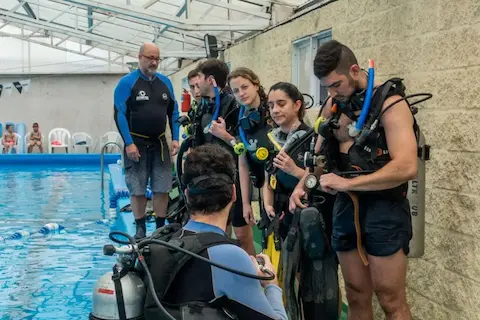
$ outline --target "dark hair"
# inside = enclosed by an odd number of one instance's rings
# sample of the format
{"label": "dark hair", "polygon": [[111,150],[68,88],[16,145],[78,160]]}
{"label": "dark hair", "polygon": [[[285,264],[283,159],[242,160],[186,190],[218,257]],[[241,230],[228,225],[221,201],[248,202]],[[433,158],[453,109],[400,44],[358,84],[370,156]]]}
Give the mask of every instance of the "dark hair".
{"label": "dark hair", "polygon": [[226,87],[227,79],[229,73],[229,69],[226,63],[214,58],[210,58],[198,64],[197,71],[205,75],[204,77],[213,76],[219,88],[222,89]]}
{"label": "dark hair", "polygon": [[356,58],[351,49],[335,40],[331,40],[319,46],[313,62],[313,70],[316,77],[320,79],[328,75],[334,71],[346,75],[349,71],[351,66],[358,63]]}
{"label": "dark hair", "polygon": [[6,127],[7,131],[10,127],[13,127],[13,124],[7,124]]}
{"label": "dark hair", "polygon": [[188,74],[187,76],[187,80],[189,80],[197,76],[198,76],[198,71],[196,67],[195,69],[191,70]]}
{"label": "dark hair", "polygon": [[269,93],[276,90],[280,90],[284,92],[293,102],[295,102],[299,100],[301,101],[301,106],[298,112],[298,116],[299,120],[303,120],[305,113],[304,99],[303,95],[296,86],[290,83],[286,82],[279,82],[275,84],[270,88]]}
{"label": "dark hair", "polygon": [[38,123],[34,122],[36,123],[33,123],[32,127],[37,126],[38,128]]}
{"label": "dark hair", "polygon": [[[195,148],[187,156],[184,165],[184,172],[182,176],[182,183],[187,186],[187,190],[194,188],[203,192],[193,192],[189,191],[188,198],[188,207],[193,212],[201,212],[204,214],[210,214],[222,210],[231,202],[233,194],[233,190],[232,186],[235,181],[236,172],[234,158],[227,150],[220,146],[215,144],[207,144]],[[192,180],[202,176],[211,177],[213,178],[202,180],[195,184]],[[216,179],[212,176],[222,174],[227,179]],[[216,189],[209,192],[209,189]]]}
{"label": "dark hair", "polygon": [[231,80],[238,77],[241,77],[248,80],[249,81],[253,84],[259,87],[258,93],[260,97],[261,100],[264,101],[268,100],[268,98],[263,87],[261,85],[259,77],[250,69],[245,67],[241,67],[234,70],[228,75],[227,82],[230,85]]}

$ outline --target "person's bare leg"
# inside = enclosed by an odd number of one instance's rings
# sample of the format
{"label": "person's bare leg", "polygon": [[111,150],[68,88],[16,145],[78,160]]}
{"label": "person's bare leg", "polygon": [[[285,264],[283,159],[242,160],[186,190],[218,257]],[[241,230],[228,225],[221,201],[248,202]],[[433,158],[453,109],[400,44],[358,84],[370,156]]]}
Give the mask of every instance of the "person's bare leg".
{"label": "person's bare leg", "polygon": [[240,246],[250,255],[256,256],[255,255],[255,250],[253,240],[253,231],[251,226],[250,225],[246,225],[246,226],[239,227],[235,227],[234,230],[236,237],[240,243]]}
{"label": "person's bare leg", "polygon": [[406,274],[407,258],[402,249],[390,256],[382,257],[369,256],[369,260],[373,287],[381,306],[385,313],[387,320],[411,320],[412,318],[406,298]]}
{"label": "person's bare leg", "polygon": [[229,238],[231,238],[232,234],[232,226],[230,223],[228,226],[227,224],[226,233]]}
{"label": "person's bare leg", "polygon": [[137,239],[143,238],[146,236],[145,215],[147,200],[145,196],[131,196],[130,199],[131,203],[131,207],[137,224],[137,231],[135,237]]}
{"label": "person's bare leg", "polygon": [[155,193],[153,196],[153,207],[156,217],[156,228],[158,228],[162,227],[165,223],[165,218],[167,214],[168,205],[169,197],[168,199],[169,194],[167,193]]}
{"label": "person's bare leg", "polygon": [[41,141],[38,145],[38,146],[40,153],[43,153],[43,149]]}
{"label": "person's bare leg", "polygon": [[373,315],[372,305],[373,287],[371,281],[370,272],[369,268],[364,266],[356,249],[348,252],[337,252],[345,284],[346,295],[348,303],[348,320],[373,320]]}

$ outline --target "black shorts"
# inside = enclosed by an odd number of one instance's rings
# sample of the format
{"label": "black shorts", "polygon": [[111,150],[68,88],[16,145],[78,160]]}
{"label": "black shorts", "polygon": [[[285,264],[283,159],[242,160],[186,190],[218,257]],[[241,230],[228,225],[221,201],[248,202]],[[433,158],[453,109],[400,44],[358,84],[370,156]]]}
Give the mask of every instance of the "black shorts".
{"label": "black shorts", "polygon": [[[409,242],[412,236],[412,227],[409,202],[407,198],[395,199],[391,199],[374,195],[360,194],[359,199],[360,222],[362,237],[362,243],[367,253],[373,256],[390,256],[402,248],[407,256],[409,252]],[[349,251],[357,248],[356,232],[354,222],[354,212],[353,203],[347,193],[339,193],[334,204],[333,219],[332,245],[335,251]]]}
{"label": "black shorts", "polygon": [[227,225],[231,225],[230,224],[234,227],[242,227],[247,225],[247,223],[243,217],[243,205],[239,180],[238,172],[237,170],[236,185],[236,202],[234,203],[230,212],[229,218],[227,224]]}

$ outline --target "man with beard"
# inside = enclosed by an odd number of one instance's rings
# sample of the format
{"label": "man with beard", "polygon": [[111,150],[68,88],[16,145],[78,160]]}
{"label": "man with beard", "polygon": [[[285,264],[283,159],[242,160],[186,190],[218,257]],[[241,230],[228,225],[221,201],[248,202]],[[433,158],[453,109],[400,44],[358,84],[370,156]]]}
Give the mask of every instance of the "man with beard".
{"label": "man with beard", "polygon": [[[402,80],[395,78],[375,85],[372,102],[366,120],[375,119],[379,122],[363,142],[355,136],[353,124],[359,120],[368,83],[368,74],[360,68],[353,52],[346,46],[336,41],[330,41],[320,47],[314,60],[314,74],[329,91],[330,98],[323,109],[321,116],[327,119],[317,142],[317,152],[322,150],[326,158],[327,173],[320,172],[320,185],[323,190],[337,195],[333,215],[332,245],[338,256],[344,279],[349,308],[348,319],[373,319],[372,308],[372,296],[374,291],[388,319],[406,320],[411,318],[405,291],[407,256],[409,252],[409,242],[412,236],[412,228],[409,202],[406,196],[408,181],[416,177],[418,168],[416,132],[418,127],[407,102],[400,99],[405,96]],[[305,194],[304,186],[305,176],[291,196],[289,209],[293,212],[296,207],[306,208],[301,201]],[[359,222],[363,246],[357,244],[356,227],[354,223],[354,198],[358,196]],[[340,176],[334,172],[368,171],[352,176]]]}
{"label": "man with beard", "polygon": [[[145,212],[147,201],[145,195],[149,178],[153,197],[153,208],[156,214],[156,228],[162,227],[165,223],[168,204],[168,195],[172,186],[172,172],[171,155],[175,156],[178,151],[179,126],[177,122],[178,116],[178,106],[175,98],[171,81],[165,76],[157,72],[160,59],[160,52],[154,43],[145,43],[140,48],[138,56],[138,69],[123,77],[119,82],[114,93],[114,118],[125,145],[125,156],[124,163],[126,182],[130,195],[132,211],[135,217],[136,227],[135,239],[140,239],[146,236]],[[167,117],[172,133],[171,153],[170,153],[165,135]]]}

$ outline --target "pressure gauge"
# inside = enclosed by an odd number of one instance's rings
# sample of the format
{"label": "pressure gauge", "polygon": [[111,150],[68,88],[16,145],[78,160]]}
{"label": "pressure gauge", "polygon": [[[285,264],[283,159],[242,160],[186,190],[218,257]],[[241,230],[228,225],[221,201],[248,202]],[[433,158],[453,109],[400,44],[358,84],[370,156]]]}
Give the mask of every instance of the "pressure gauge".
{"label": "pressure gauge", "polygon": [[318,181],[317,177],[313,174],[310,174],[306,177],[305,181],[305,185],[308,189],[312,190],[317,188],[318,186]]}

